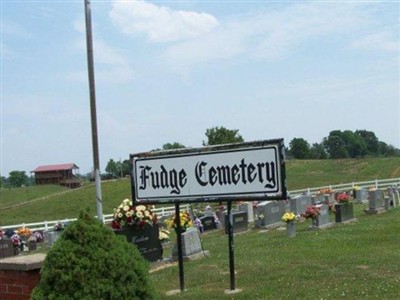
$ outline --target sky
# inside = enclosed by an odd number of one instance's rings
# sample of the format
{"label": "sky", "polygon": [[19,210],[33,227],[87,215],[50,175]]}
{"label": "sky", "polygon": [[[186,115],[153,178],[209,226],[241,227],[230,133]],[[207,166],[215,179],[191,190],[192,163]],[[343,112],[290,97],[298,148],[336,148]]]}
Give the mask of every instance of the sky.
{"label": "sky", "polygon": [[[103,173],[109,158],[116,161],[128,159],[130,154],[162,148],[163,144],[177,142],[189,147],[202,147],[207,129],[218,126],[238,130],[245,141],[253,141],[283,138],[287,147],[293,138],[303,138],[311,144],[320,142],[334,130],[372,130],[381,141],[400,149],[400,2],[396,1],[114,1],[95,1],[91,0],[100,167]],[[1,0],[1,131],[0,174],[5,177],[14,170],[29,172],[40,165],[75,163],[83,174],[90,172],[93,167],[84,1],[23,1]]]}

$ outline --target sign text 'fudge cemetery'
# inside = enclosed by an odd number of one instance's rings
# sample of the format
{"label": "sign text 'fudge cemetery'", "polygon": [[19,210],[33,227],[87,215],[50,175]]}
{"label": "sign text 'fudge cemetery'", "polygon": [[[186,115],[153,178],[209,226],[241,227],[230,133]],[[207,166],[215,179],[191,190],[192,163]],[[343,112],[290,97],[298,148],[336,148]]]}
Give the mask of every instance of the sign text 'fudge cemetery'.
{"label": "sign text 'fudge cemetery'", "polygon": [[215,149],[211,148],[202,148],[167,154],[139,156],[133,156],[133,182],[136,201],[141,202],[167,202],[173,199],[184,202],[197,201],[201,199],[208,200],[246,197],[263,198],[281,198],[286,191],[283,185],[284,178],[282,144],[274,140],[275,143],[260,142],[256,143],[246,143],[231,149],[221,146]]}

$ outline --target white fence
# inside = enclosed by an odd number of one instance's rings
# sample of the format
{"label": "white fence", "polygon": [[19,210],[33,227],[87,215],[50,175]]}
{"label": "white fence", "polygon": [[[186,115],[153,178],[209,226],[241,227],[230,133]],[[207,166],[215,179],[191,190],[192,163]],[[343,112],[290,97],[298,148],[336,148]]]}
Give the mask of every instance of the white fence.
{"label": "white fence", "polygon": [[[76,218],[74,219],[68,219],[52,221],[48,221],[33,223],[26,223],[14,225],[2,226],[2,228],[4,231],[8,229],[17,229],[23,227],[28,227],[31,231],[40,230],[46,231],[53,230],[54,226],[58,223],[68,223],[77,220]],[[175,213],[175,206],[165,207],[158,208],[151,210],[159,217],[169,216]],[[103,223],[110,223],[113,219],[113,214],[103,215]],[[181,205],[180,208],[181,211],[190,211],[190,204],[185,205]]]}
{"label": "white fence", "polygon": [[373,186],[377,188],[381,189],[393,186],[400,186],[400,178],[394,178],[392,179],[388,179],[376,180],[360,182],[355,182],[343,184],[331,185],[327,185],[319,187],[301,189],[289,191],[289,195],[292,197],[301,194],[305,193],[314,194],[323,188],[327,188],[328,187],[336,191],[341,191],[352,190],[356,186],[363,188],[367,188]]}
{"label": "white fence", "polygon": [[[374,186],[381,189],[387,187],[396,186],[400,186],[400,176],[399,178],[376,180],[360,182],[355,182],[343,184],[333,185],[326,185],[321,187],[307,188],[289,191],[290,198],[300,194],[307,193],[314,194],[320,190],[320,189],[328,187],[334,190],[339,191],[344,191],[353,189],[353,187],[357,186],[361,188],[366,187]],[[66,220],[48,221],[34,223],[18,224],[16,225],[2,226],[3,230],[10,229],[16,229],[25,226],[32,230],[43,230],[47,231],[54,228],[54,225],[60,222],[65,223],[77,220],[75,219],[64,219]],[[167,207],[163,207],[152,210],[160,217],[168,216],[174,214],[175,210],[175,206],[171,206]],[[103,222],[107,223],[112,222],[113,214],[108,214],[103,216]],[[191,206],[187,204],[181,206],[181,211],[189,211]]]}

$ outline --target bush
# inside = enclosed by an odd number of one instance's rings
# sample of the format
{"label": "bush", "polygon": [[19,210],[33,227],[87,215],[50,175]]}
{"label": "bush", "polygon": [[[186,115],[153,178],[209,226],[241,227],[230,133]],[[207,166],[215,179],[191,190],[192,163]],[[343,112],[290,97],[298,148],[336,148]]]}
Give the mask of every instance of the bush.
{"label": "bush", "polygon": [[81,212],[78,220],[67,227],[60,238],[48,253],[41,270],[41,278],[39,283],[32,293],[32,299],[150,299],[154,299],[156,295],[150,280],[148,263],[143,259],[136,247],[126,242],[125,237],[115,235],[113,231],[106,227],[86,212]]}

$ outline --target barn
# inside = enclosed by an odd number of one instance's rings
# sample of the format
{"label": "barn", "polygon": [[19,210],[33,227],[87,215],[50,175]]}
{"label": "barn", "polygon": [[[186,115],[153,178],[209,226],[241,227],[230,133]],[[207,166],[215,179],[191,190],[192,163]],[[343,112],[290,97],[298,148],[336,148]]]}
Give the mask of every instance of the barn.
{"label": "barn", "polygon": [[78,188],[81,184],[80,180],[76,176],[79,171],[79,167],[73,163],[69,163],[67,164],[47,165],[39,166],[30,173],[34,173],[35,181],[35,185],[53,184],[57,184],[69,187],[70,188]]}

